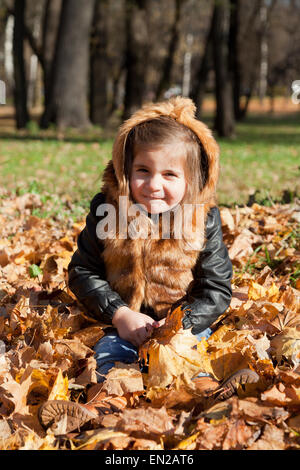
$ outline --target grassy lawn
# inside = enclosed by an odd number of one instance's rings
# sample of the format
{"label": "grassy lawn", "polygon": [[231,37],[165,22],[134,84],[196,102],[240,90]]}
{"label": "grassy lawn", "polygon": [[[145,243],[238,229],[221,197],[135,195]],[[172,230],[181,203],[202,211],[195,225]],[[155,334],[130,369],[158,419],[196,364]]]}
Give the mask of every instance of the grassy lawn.
{"label": "grassy lawn", "polygon": [[[81,216],[87,208],[91,197],[100,190],[102,172],[111,155],[113,132],[104,134],[101,130],[95,127],[88,132],[80,135],[69,132],[62,136],[57,136],[54,130],[45,132],[39,131],[36,126],[32,126],[26,132],[4,131],[0,126],[1,149],[0,154],[0,186],[19,194],[29,191],[41,194],[44,200],[54,200],[57,213],[61,211],[68,200],[74,218]],[[218,190],[220,205],[246,204],[249,198],[249,194],[259,190],[255,197],[258,202],[267,203],[281,198],[283,191],[300,194],[300,113],[292,113],[285,116],[249,115],[245,121],[237,125],[235,138],[230,140],[226,139],[218,139],[221,150],[221,172]],[[204,119],[211,126],[211,118],[207,115]],[[45,212],[36,215],[47,216],[52,215]]]}

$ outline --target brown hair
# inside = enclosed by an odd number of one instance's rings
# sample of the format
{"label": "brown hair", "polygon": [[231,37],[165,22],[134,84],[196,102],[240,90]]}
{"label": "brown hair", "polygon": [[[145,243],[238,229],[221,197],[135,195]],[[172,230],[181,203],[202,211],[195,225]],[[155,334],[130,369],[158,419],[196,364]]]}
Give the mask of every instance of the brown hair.
{"label": "brown hair", "polygon": [[159,117],[143,122],[132,128],[127,137],[125,147],[124,169],[125,177],[129,182],[133,161],[137,150],[147,147],[156,147],[178,143],[183,143],[185,151],[185,177],[188,182],[186,193],[182,203],[192,203],[197,199],[197,195],[202,191],[208,176],[208,159],[203,147],[199,139],[191,129],[172,118],[167,116],[159,116]]}

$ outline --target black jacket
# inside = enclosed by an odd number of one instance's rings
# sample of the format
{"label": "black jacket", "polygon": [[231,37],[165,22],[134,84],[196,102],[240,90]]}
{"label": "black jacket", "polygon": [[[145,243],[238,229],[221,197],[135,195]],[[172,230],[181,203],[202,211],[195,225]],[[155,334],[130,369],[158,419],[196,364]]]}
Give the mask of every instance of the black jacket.
{"label": "black jacket", "polygon": [[[193,328],[191,333],[199,333],[208,327],[227,309],[230,304],[232,293],[231,287],[232,267],[225,244],[224,246],[221,224],[220,213],[218,207],[213,207],[208,214],[206,228],[207,243],[199,256],[193,272],[194,280],[191,284],[185,297],[175,304],[172,309],[181,304],[185,312],[183,323],[184,328]],[[98,193],[91,202],[90,211],[86,219],[86,226],[78,237],[78,247],[74,254],[68,267],[69,287],[86,310],[88,315],[104,323],[111,324],[113,315],[118,308],[127,304],[122,299],[117,292],[112,290],[106,279],[105,266],[101,256],[104,247],[102,241],[96,236],[96,227],[101,218],[96,215],[97,206],[106,201],[104,193]],[[156,319],[155,312],[151,309],[142,307],[140,311]]]}

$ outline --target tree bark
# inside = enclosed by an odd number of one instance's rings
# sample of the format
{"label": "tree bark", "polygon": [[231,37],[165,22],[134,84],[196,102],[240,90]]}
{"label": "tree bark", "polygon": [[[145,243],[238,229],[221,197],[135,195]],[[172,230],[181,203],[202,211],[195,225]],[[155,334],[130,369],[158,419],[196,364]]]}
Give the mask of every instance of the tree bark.
{"label": "tree bark", "polygon": [[161,99],[163,92],[167,90],[170,86],[171,77],[174,60],[175,54],[179,40],[179,26],[181,17],[182,7],[185,0],[175,0],[175,13],[171,31],[171,38],[169,44],[168,50],[166,56],[162,69],[162,74],[156,90],[156,98],[157,100]]}
{"label": "tree bark", "polygon": [[13,44],[14,79],[14,99],[16,118],[16,125],[18,129],[26,127],[26,125],[29,120],[29,115],[27,105],[27,83],[25,71],[24,50],[24,37],[25,33],[24,22],[24,18],[26,6],[26,0],[15,0],[14,7],[14,21]]}
{"label": "tree bark", "polygon": [[56,43],[58,32],[59,23],[62,4],[62,0],[47,0],[45,6],[43,22],[42,52],[43,66],[44,92],[44,106],[47,107],[49,99],[50,87],[52,76],[52,64],[54,57]]}
{"label": "tree bark", "polygon": [[106,49],[107,45],[107,34],[106,21],[108,4],[107,0],[96,0],[91,39],[90,66],[90,119],[94,124],[105,125],[107,118],[107,84],[108,68],[107,53]]}
{"label": "tree bark", "polygon": [[213,50],[215,74],[216,94],[216,105],[215,128],[219,136],[226,137],[230,137],[234,134],[235,126],[232,95],[232,81],[230,76],[228,51],[229,43],[229,5],[228,0],[215,0],[215,5],[213,31]]}
{"label": "tree bark", "polygon": [[229,40],[229,64],[232,76],[233,98],[233,102],[234,114],[236,121],[240,120],[243,116],[243,112],[241,108],[240,100],[241,94],[241,85],[242,77],[241,66],[239,58],[239,36],[240,14],[240,0],[230,0],[230,17]]}
{"label": "tree bark", "polygon": [[125,7],[126,37],[126,44],[125,61],[126,75],[123,120],[129,118],[135,111],[141,107],[143,101],[147,66],[148,46],[147,21],[146,5],[144,0],[126,0]]}
{"label": "tree bark", "polygon": [[197,110],[196,114],[199,119],[201,116],[201,110],[204,97],[205,93],[205,88],[207,81],[208,75],[213,66],[212,61],[212,36],[213,30],[215,9],[213,12],[209,30],[206,38],[205,47],[202,59],[196,73],[194,84],[191,91],[191,98],[194,102],[196,104]]}
{"label": "tree bark", "polygon": [[5,63],[4,59],[5,53],[5,34],[6,26],[8,18],[8,12],[4,5],[0,11],[0,58],[1,56],[0,63],[0,78],[1,80],[5,80]]}
{"label": "tree bark", "polygon": [[81,128],[85,128],[90,125],[87,106],[88,84],[89,54],[89,44],[90,30],[94,8],[94,0],[64,0],[61,11],[58,38],[56,44],[55,56],[52,62],[52,74],[51,87],[49,91],[49,99],[42,120],[42,127],[47,127],[51,122],[55,122],[60,130],[68,127]]}

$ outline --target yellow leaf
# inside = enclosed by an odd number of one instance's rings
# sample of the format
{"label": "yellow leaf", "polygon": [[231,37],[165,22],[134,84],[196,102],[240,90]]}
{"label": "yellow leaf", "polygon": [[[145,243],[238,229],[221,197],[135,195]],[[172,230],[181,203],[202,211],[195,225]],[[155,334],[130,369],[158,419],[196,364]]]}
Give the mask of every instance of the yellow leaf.
{"label": "yellow leaf", "polygon": [[204,368],[203,358],[197,349],[198,339],[188,330],[183,330],[181,324],[181,320],[184,313],[180,306],[167,316],[165,324],[160,328],[154,331],[153,337],[140,348],[140,357],[147,361],[147,354],[149,354],[149,364],[147,380],[147,387],[165,387],[171,384],[175,378],[181,376],[184,372],[187,377],[191,378],[201,371],[205,371]]}
{"label": "yellow leaf", "polygon": [[179,443],[173,450],[184,450],[191,449],[191,444],[192,446],[195,442],[200,432],[198,432],[190,436]]}
{"label": "yellow leaf", "polygon": [[257,300],[262,298],[266,298],[270,300],[271,301],[275,302],[278,300],[280,292],[279,293],[279,288],[274,284],[276,283],[272,283],[271,287],[268,289],[252,280],[250,284],[248,292],[248,299],[253,300]]}
{"label": "yellow leaf", "polygon": [[55,381],[51,391],[49,395],[48,400],[67,400],[69,399],[68,390],[68,377],[63,377],[61,370],[59,370]]}
{"label": "yellow leaf", "polygon": [[[124,438],[128,437],[128,434],[121,432],[115,431],[111,429],[97,429],[92,431],[88,431],[84,434],[87,436],[87,440],[82,444],[77,447],[76,446],[76,450],[84,449],[86,447],[95,444],[101,444],[111,440],[115,438]],[[84,436],[80,441],[84,440]],[[74,442],[76,442],[76,439],[74,439]]]}

